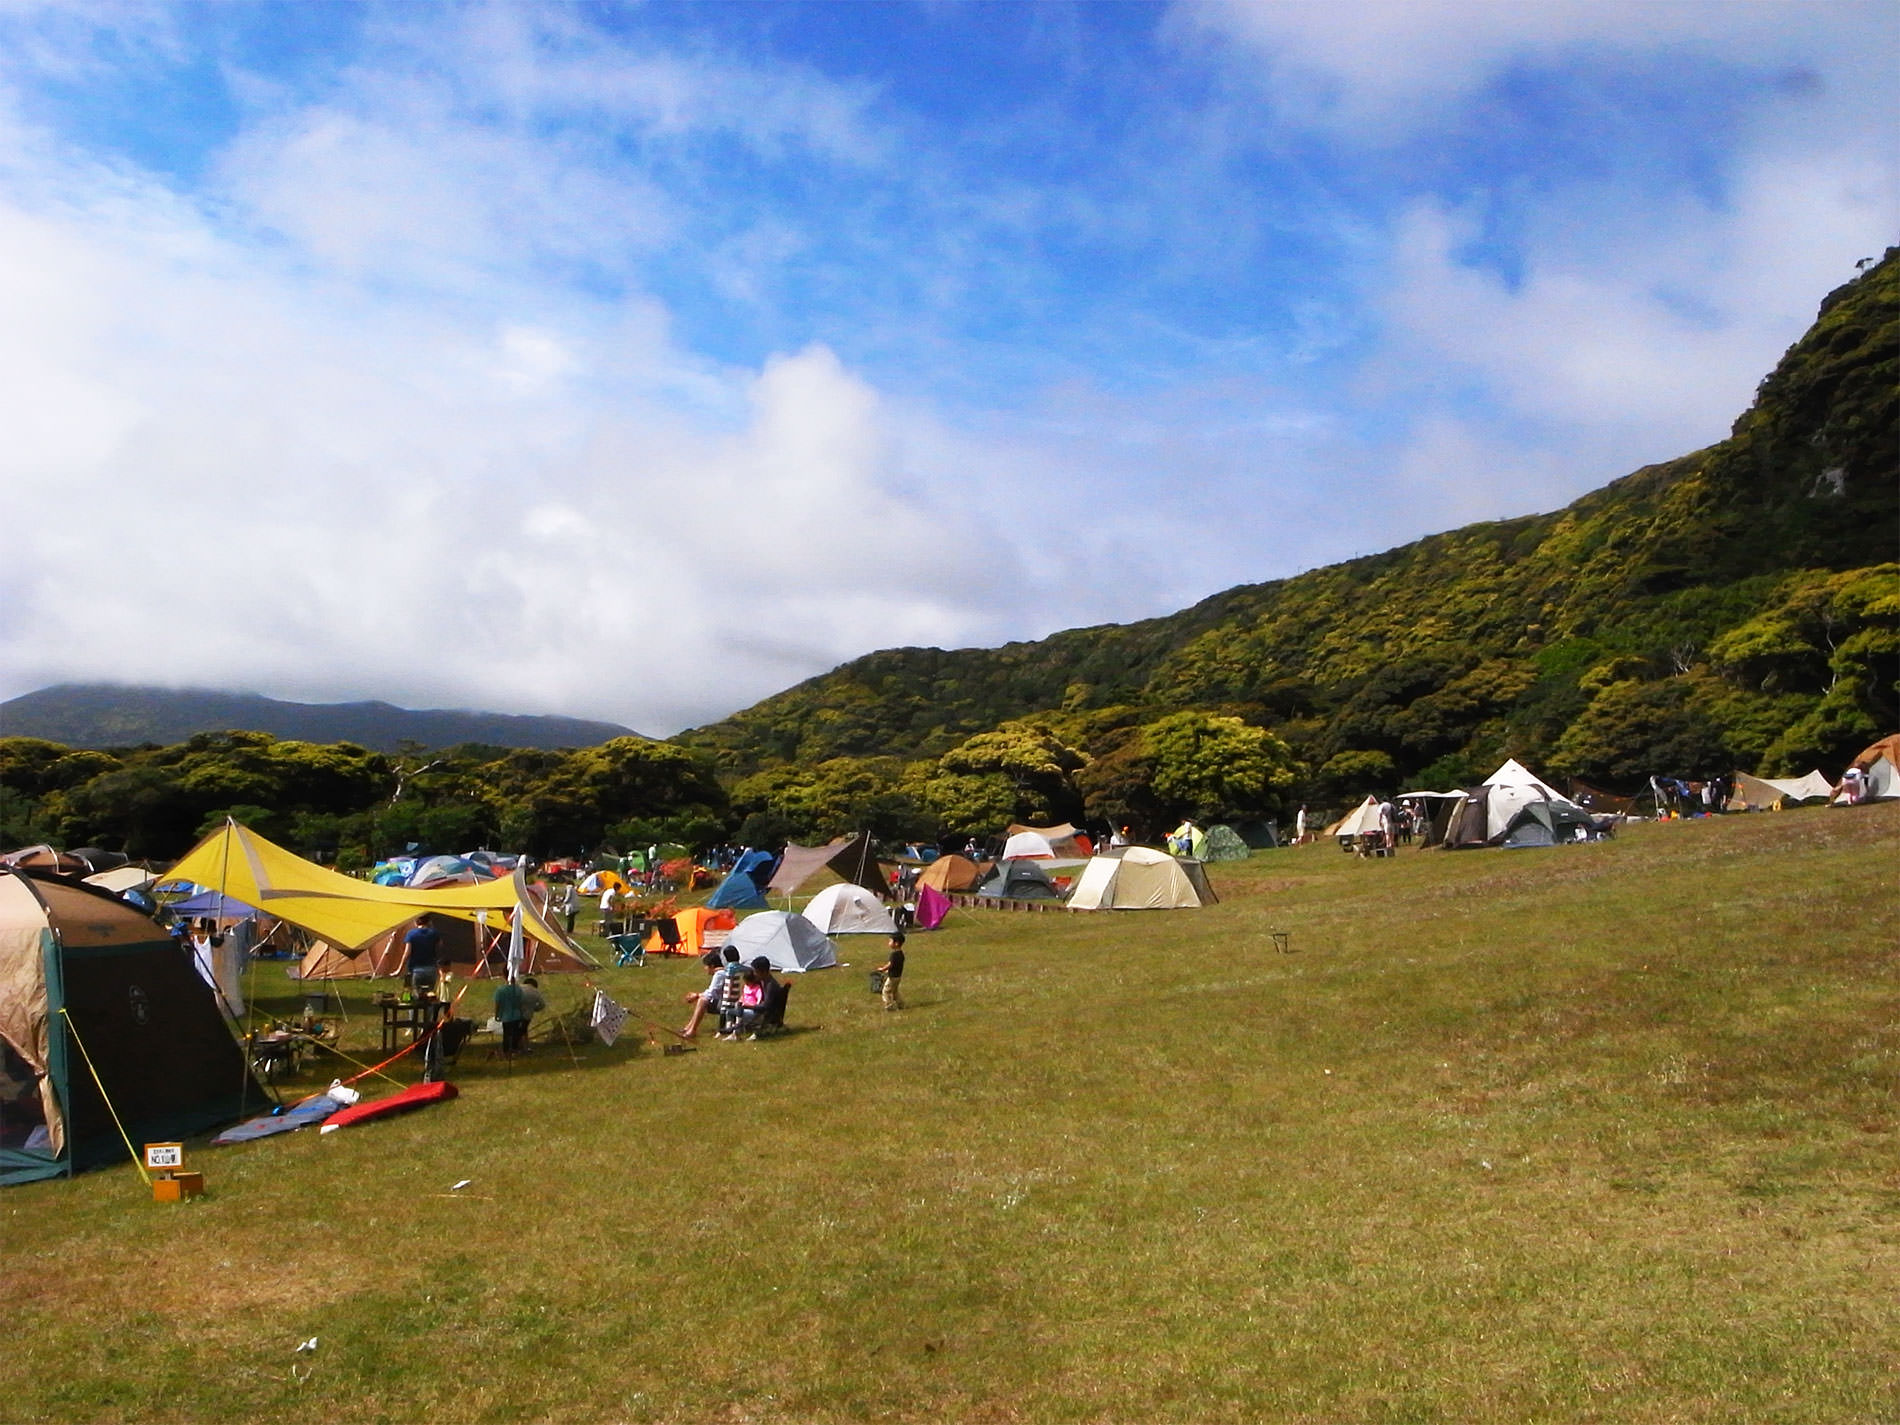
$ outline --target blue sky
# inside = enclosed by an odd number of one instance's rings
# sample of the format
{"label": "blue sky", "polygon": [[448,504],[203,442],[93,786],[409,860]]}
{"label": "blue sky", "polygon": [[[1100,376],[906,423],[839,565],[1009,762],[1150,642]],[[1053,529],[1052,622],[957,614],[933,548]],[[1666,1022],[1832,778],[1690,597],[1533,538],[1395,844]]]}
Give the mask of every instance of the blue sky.
{"label": "blue sky", "polygon": [[1893,85],[1900,31],[1892,6],[1547,0],[1542,4],[84,5],[0,4],[0,417],[7,556],[0,571],[0,697],[59,680],[103,678],[607,717],[656,733],[711,719],[873,647],[983,644],[1169,611],[1231,584],[1281,576],[1473,520],[1552,508],[1631,469],[1718,440],[1824,296],[1900,230]]}

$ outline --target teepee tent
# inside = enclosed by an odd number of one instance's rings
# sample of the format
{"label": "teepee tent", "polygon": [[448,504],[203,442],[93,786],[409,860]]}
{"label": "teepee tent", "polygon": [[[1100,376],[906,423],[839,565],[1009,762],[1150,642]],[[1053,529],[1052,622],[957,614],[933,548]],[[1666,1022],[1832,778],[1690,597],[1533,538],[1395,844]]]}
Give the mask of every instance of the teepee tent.
{"label": "teepee tent", "polygon": [[799,912],[823,933],[830,935],[845,934],[892,934],[896,929],[894,918],[882,902],[863,888],[849,883],[837,883],[822,890]]}
{"label": "teepee tent", "polygon": [[728,937],[727,946],[738,950],[741,962],[748,964],[758,956],[765,955],[774,970],[781,972],[798,972],[832,967],[837,964],[835,945],[804,916],[782,911],[766,911],[747,917]]}
{"label": "teepee tent", "polygon": [[256,1111],[270,1101],[250,1072],[210,989],[168,935],[143,915],[107,892],[60,879],[0,870],[0,1077],[0,1183],[29,1181],[119,1160],[126,1152],[112,1109],[134,1144],[183,1138]]}
{"label": "teepee tent", "polygon": [[1091,858],[1071,892],[1067,904],[1071,910],[1200,908],[1202,901],[1182,864],[1175,858],[1144,847],[1130,847],[1119,856]]}

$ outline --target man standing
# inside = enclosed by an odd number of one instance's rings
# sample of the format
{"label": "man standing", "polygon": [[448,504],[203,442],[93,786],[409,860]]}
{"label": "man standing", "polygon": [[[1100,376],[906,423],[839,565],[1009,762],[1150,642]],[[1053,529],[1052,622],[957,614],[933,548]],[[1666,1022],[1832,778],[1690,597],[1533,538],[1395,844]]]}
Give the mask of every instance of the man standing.
{"label": "man standing", "polygon": [[901,996],[901,982],[905,967],[905,935],[901,930],[891,936],[888,942],[889,953],[886,963],[878,969],[883,976],[882,993],[883,1008],[887,1011],[898,1011],[904,1008]]}
{"label": "man standing", "polygon": [[1297,847],[1305,844],[1307,839],[1307,808],[1303,803],[1299,809],[1296,816],[1294,845]]}
{"label": "man standing", "polygon": [[417,917],[416,925],[404,937],[406,956],[405,972],[411,989],[417,996],[431,996],[435,993],[441,960],[441,935],[435,928],[433,914],[425,912]]}

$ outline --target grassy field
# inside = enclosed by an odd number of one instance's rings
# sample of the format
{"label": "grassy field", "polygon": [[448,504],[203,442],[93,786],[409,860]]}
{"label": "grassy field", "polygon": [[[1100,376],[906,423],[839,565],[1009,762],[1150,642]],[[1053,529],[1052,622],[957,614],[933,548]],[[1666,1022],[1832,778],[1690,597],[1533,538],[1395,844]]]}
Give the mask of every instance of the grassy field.
{"label": "grassy field", "polygon": [[[458,1102],[390,1123],[193,1153],[210,1195],[189,1206],[154,1206],[130,1166],[0,1194],[5,1301],[0,1413],[5,1420],[750,1421],[1874,1422],[1900,1420],[1900,902],[1895,883],[1900,805],[1632,828],[1610,845],[1357,861],[1321,846],[1213,868],[1223,904],[1198,914],[954,914],[943,932],[913,938],[906,1014],[884,1015],[865,987],[882,942],[845,941],[850,968],[797,980],[786,1038],[664,1056],[637,1034],[613,1049],[548,1045],[516,1068],[466,1053]],[[598,976],[627,1006],[677,1026],[698,969],[678,962]],[[558,980],[554,1008],[579,1003],[582,986]],[[359,1003],[352,1038],[375,1038]]]}

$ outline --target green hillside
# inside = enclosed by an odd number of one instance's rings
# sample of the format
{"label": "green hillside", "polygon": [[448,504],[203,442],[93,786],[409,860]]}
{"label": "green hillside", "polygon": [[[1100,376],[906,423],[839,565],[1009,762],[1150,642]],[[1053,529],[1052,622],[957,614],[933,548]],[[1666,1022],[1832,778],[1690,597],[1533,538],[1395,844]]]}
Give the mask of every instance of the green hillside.
{"label": "green hillside", "polygon": [[678,739],[713,752],[729,775],[752,778],[754,810],[774,810],[788,769],[847,759],[898,759],[882,780],[946,814],[922,789],[966,740],[1014,722],[1009,734],[1054,740],[1079,757],[1067,795],[1041,796],[1048,811],[1117,814],[1132,789],[1104,769],[1171,713],[1232,717],[1283,741],[1288,771],[1277,796],[1340,797],[1401,782],[1456,782],[1486,771],[1507,753],[1592,782],[1628,787],[1654,772],[1691,774],[1737,766],[1772,771],[1838,763],[1900,722],[1894,675],[1900,632],[1900,418],[1900,249],[1826,299],[1814,326],[1783,358],[1724,442],[1627,476],[1555,513],[1475,525],[1285,580],[1231,589],[1170,617],[1066,632],[990,650],[893,649],[871,654]]}

